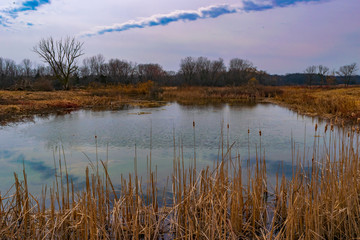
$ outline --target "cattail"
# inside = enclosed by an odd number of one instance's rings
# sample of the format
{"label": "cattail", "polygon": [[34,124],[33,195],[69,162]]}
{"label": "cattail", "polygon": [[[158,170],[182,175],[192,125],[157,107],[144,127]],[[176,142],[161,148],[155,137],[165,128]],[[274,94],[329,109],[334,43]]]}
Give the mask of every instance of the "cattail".
{"label": "cattail", "polygon": [[193,121],[193,127],[195,127],[195,121]]}
{"label": "cattail", "polygon": [[259,136],[261,136],[261,130],[259,130]]}
{"label": "cattail", "polygon": [[229,124],[227,124],[227,128],[229,129]]}
{"label": "cattail", "polygon": [[335,125],[331,124],[331,131],[334,131],[334,126]]}
{"label": "cattail", "polygon": [[248,135],[250,133],[250,129],[248,129]]}
{"label": "cattail", "polygon": [[317,122],[315,125],[315,132],[316,132],[318,127]]}
{"label": "cattail", "polygon": [[325,133],[326,133],[328,128],[328,124],[326,124],[325,127]]}

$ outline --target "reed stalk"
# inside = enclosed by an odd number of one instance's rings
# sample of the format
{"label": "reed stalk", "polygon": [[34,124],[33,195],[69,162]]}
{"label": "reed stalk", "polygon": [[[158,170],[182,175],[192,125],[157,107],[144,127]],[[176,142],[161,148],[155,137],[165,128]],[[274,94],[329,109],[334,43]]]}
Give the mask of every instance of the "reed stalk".
{"label": "reed stalk", "polygon": [[[199,168],[196,164],[196,155],[194,151],[194,161],[189,167],[185,167],[182,141],[181,137],[176,145],[175,131],[173,138],[174,144],[173,171],[168,179],[170,180],[171,197],[166,197],[167,186],[160,188],[157,179],[157,166],[152,166],[152,156],[147,161],[147,178],[145,182],[137,173],[137,153],[135,147],[134,171],[125,178],[121,176],[120,189],[116,189],[109,175],[107,162],[97,158],[97,165],[85,169],[85,188],[76,192],[73,181],[69,177],[64,150],[59,150],[59,158],[56,162],[54,152],[55,176],[54,184],[48,189],[45,185],[38,200],[29,192],[25,166],[21,178],[14,172],[14,187],[4,194],[0,194],[0,239],[356,239],[360,237],[360,185],[359,132],[354,128],[337,133],[332,127],[323,131],[315,128],[315,135],[323,135],[323,144],[315,139],[311,158],[306,160],[305,152],[293,148],[293,170],[291,176],[285,176],[283,167],[280,167],[273,185],[269,184],[265,155],[261,146],[255,149],[255,163],[251,163],[249,156],[244,166],[240,155],[229,141],[229,125],[227,125],[227,135],[225,144],[220,143],[219,160],[211,167]],[[258,132],[260,144],[262,133]]]}

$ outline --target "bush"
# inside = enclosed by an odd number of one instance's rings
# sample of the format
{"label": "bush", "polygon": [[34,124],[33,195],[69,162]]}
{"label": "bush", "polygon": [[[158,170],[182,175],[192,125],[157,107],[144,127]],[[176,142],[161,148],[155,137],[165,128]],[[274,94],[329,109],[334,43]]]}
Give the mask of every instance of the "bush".
{"label": "bush", "polygon": [[53,91],[54,89],[54,87],[52,81],[51,81],[47,79],[38,79],[40,80],[36,80],[33,84],[33,89],[36,91]]}

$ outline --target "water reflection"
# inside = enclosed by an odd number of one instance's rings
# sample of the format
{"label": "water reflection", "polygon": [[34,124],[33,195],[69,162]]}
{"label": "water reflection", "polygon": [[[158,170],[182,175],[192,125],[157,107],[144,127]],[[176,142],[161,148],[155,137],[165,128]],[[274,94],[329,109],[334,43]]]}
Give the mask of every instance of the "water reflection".
{"label": "water reflection", "polygon": [[[232,106],[227,104],[196,106],[184,106],[173,103],[161,108],[131,109],[126,109],[118,111],[91,111],[83,110],[64,115],[52,115],[45,118],[35,118],[34,122],[21,123],[14,126],[3,127],[0,131],[0,190],[5,190],[13,183],[12,173],[21,171],[24,162],[29,179],[34,188],[53,181],[55,168],[53,152],[57,161],[59,156],[66,157],[69,174],[80,187],[85,173],[85,169],[89,164],[89,159],[94,162],[101,160],[108,161],[110,174],[114,183],[120,182],[120,174],[126,174],[134,171],[133,162],[135,155],[135,144],[138,161],[138,172],[145,177],[147,162],[151,154],[153,166],[158,166],[159,172],[159,181],[163,181],[171,173],[175,147],[175,155],[183,157],[187,167],[194,157],[194,146],[199,167],[209,165],[220,158],[221,146],[233,145],[232,152],[239,154],[243,162],[250,158],[252,163],[256,153],[265,154],[267,163],[268,173],[275,174],[281,165],[286,175],[292,172],[292,143],[299,149],[307,149],[307,154],[311,154],[311,149],[315,140],[322,142],[323,138],[314,138],[314,124],[318,123],[320,129],[324,129],[325,122],[320,122],[315,118],[303,117],[287,109],[271,104],[244,104]],[[65,155],[58,153],[58,147],[64,148]],[[197,123],[193,129],[193,122]],[[262,135],[258,136],[261,129]]]}

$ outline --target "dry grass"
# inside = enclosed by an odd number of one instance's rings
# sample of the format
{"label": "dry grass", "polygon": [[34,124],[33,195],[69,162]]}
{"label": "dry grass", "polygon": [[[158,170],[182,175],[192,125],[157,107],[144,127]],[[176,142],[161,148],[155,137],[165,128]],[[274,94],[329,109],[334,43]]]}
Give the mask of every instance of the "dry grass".
{"label": "dry grass", "polygon": [[272,97],[276,95],[282,93],[280,89],[276,87],[254,86],[238,86],[236,87],[168,87],[164,88],[164,92],[162,94],[163,99],[167,101],[176,101],[182,104],[196,104],[219,103],[224,103],[222,102],[232,103],[248,101],[261,100],[267,97]]}
{"label": "dry grass", "polygon": [[34,114],[44,114],[56,112],[67,112],[76,109],[82,108],[119,109],[126,107],[154,107],[164,105],[162,103],[148,99],[153,86],[151,82],[147,82],[142,84],[136,85],[100,87],[94,87],[80,90],[62,91],[48,91],[44,92],[38,91],[0,91],[0,123],[4,124],[9,121],[13,121],[20,120],[25,117],[30,117]]}
{"label": "dry grass", "polygon": [[274,99],[276,103],[284,104],[289,107],[297,111],[310,115],[317,115],[330,118],[338,117],[350,120],[357,120],[360,116],[360,87],[337,88],[333,89],[322,88],[318,88],[288,87],[283,87],[283,94],[279,95]]}
{"label": "dry grass", "polygon": [[330,89],[323,88],[277,87],[251,86],[227,87],[165,87],[162,89],[156,88],[152,82],[147,82],[136,85],[121,85],[104,87],[98,86],[93,86],[86,89],[66,91],[37,92],[31,91],[0,91],[0,123],[4,124],[9,121],[14,121],[37,114],[44,114],[56,112],[67,112],[72,110],[81,108],[104,109],[121,109],[125,107],[156,107],[165,104],[156,100],[160,99],[167,101],[176,101],[181,104],[237,103],[241,102],[269,100],[279,104],[285,105],[303,114],[314,115],[330,118],[338,117],[349,120],[356,120],[360,119],[360,88],[355,87]]}
{"label": "dry grass", "polygon": [[[283,175],[278,175],[274,188],[268,185],[265,158],[257,155],[255,165],[243,166],[239,155],[235,154],[228,143],[222,145],[219,161],[211,167],[200,170],[196,169],[196,152],[191,167],[185,167],[181,146],[176,147],[174,142],[173,171],[168,181],[172,191],[171,197],[166,197],[165,188],[160,190],[157,181],[157,169],[151,166],[151,153],[148,163],[147,178],[145,182],[137,175],[137,161],[135,155],[134,172],[126,179],[122,177],[120,190],[115,189],[107,170],[107,164],[101,161],[92,164],[86,170],[86,187],[79,192],[75,191],[72,181],[68,178],[65,158],[58,161],[56,180],[51,188],[45,188],[40,198],[33,197],[28,191],[25,170],[21,182],[16,174],[14,188],[0,197],[0,235],[4,239],[194,239],[356,239],[360,237],[360,189],[359,130],[352,129],[347,133],[341,134],[333,131],[333,126],[328,126],[322,134],[326,136],[324,145],[315,144],[313,158],[306,160],[295,148],[293,154],[296,167],[293,171],[293,175],[288,179]],[[321,133],[317,129],[314,134]]]}

